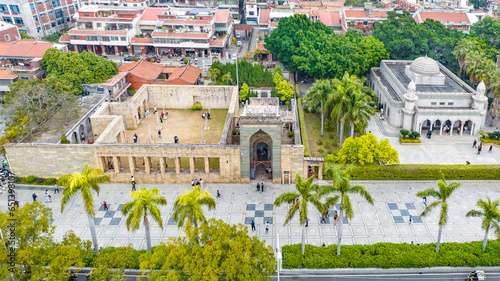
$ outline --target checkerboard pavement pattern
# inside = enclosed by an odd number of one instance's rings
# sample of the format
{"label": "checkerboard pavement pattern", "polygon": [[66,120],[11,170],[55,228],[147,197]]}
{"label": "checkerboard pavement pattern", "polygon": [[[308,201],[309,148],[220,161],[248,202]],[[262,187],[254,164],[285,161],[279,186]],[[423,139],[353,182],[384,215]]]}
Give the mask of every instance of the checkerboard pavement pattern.
{"label": "checkerboard pavement pattern", "polygon": [[124,205],[125,204],[108,204],[108,210],[105,210],[103,205],[101,203],[101,205],[96,213],[94,217],[94,221],[96,225],[119,225],[123,216],[121,212]]}
{"label": "checkerboard pavement pattern", "polygon": [[273,224],[273,204],[246,204],[245,219],[245,224],[250,225],[252,220],[254,220],[256,224],[264,224],[269,221],[269,224]]}
{"label": "checkerboard pavement pattern", "polygon": [[409,223],[410,214],[412,218],[412,223],[423,223],[421,217],[419,216],[420,212],[416,210],[414,203],[387,203],[388,206],[391,211],[393,218],[395,223]]}

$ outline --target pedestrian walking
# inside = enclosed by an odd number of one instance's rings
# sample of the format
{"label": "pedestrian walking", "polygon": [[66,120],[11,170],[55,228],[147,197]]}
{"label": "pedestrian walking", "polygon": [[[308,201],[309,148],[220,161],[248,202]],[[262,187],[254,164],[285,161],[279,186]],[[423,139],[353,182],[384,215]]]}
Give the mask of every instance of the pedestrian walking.
{"label": "pedestrian walking", "polygon": [[423,207],[426,208],[426,203],[427,205],[426,198],[425,196],[422,200]]}
{"label": "pedestrian walking", "polygon": [[161,136],[161,130],[158,130],[158,136],[161,140],[162,137]]}
{"label": "pedestrian walking", "polygon": [[103,204],[104,211],[105,209],[107,212],[108,208],[108,205],[106,201],[104,201]]}
{"label": "pedestrian walking", "polygon": [[217,191],[217,198],[220,199],[221,197],[220,191],[218,189]]}
{"label": "pedestrian walking", "polygon": [[132,191],[136,191],[136,183],[134,182],[132,182]]}
{"label": "pedestrian walking", "polygon": [[261,192],[264,192],[264,181],[262,181],[261,184]]}
{"label": "pedestrian walking", "polygon": [[477,141],[475,138],[473,144],[472,148],[476,148]]}
{"label": "pedestrian walking", "polygon": [[131,176],[131,182],[134,183],[135,183],[135,179],[134,176]]}
{"label": "pedestrian walking", "polygon": [[482,147],[480,144],[478,147],[478,151],[477,155],[480,155],[481,149],[482,151]]}
{"label": "pedestrian walking", "polygon": [[154,113],[156,114],[157,113],[157,109],[155,105],[154,107]]}
{"label": "pedestrian walking", "polygon": [[269,230],[269,223],[270,222],[266,221],[266,225],[265,232],[267,234]]}
{"label": "pedestrian walking", "polygon": [[334,213],[334,219],[337,223],[338,221],[338,213],[336,210]]}
{"label": "pedestrian walking", "polygon": [[45,194],[45,199],[44,203],[51,203],[51,197],[49,193],[48,189],[46,189]]}
{"label": "pedestrian walking", "polygon": [[251,222],[251,230],[254,231],[256,230],[255,223],[253,219]]}
{"label": "pedestrian walking", "polygon": [[174,143],[177,144],[178,144],[178,140],[179,140],[177,136],[174,136]]}
{"label": "pedestrian walking", "polygon": [[257,183],[257,192],[260,192],[260,183]]}
{"label": "pedestrian walking", "polygon": [[204,183],[202,179],[200,177],[200,185],[202,189],[204,187]]}
{"label": "pedestrian walking", "polygon": [[14,203],[14,207],[15,206],[19,207],[19,201],[15,201]]}
{"label": "pedestrian walking", "polygon": [[409,224],[411,224],[412,220],[412,216],[410,214],[409,219]]}
{"label": "pedestrian walking", "polygon": [[58,187],[57,182],[54,187],[54,194],[57,193],[61,192],[59,190],[59,185]]}
{"label": "pedestrian walking", "polygon": [[162,117],[159,119],[163,119],[164,117],[164,113],[162,112],[160,116]]}
{"label": "pedestrian walking", "polygon": [[160,121],[162,124],[163,122],[163,118],[161,116]]}
{"label": "pedestrian walking", "polygon": [[34,203],[36,200],[37,196],[34,192],[32,195],[33,201]]}
{"label": "pedestrian walking", "polygon": [[492,153],[492,145],[490,145],[490,147],[488,151],[488,153]]}
{"label": "pedestrian walking", "polygon": [[322,223],[326,223],[326,219],[325,215],[322,215],[321,222]]}
{"label": "pedestrian walking", "polygon": [[194,178],[191,183],[192,187],[196,186],[195,185]]}
{"label": "pedestrian walking", "polygon": [[307,217],[306,218],[306,222],[305,227],[308,227],[308,223],[310,219]]}
{"label": "pedestrian walking", "polygon": [[134,143],[137,143],[138,138],[136,133],[135,135],[134,133],[133,139]]}

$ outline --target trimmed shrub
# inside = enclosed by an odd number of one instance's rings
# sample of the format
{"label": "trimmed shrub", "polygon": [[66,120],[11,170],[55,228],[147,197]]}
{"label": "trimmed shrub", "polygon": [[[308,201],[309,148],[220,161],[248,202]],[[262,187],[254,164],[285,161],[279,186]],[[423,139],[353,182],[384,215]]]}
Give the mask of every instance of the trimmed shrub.
{"label": "trimmed shrub", "polygon": [[[420,165],[416,164],[406,165],[351,165],[351,179],[354,180],[438,180],[441,178],[440,171],[444,173],[446,180],[496,180],[500,178],[500,165]],[[343,167],[345,165],[338,165],[339,167]]]}
{"label": "trimmed shrub", "polygon": [[336,255],[337,246],[334,244],[325,247],[306,245],[305,250],[305,256],[301,256],[301,244],[285,245],[282,247],[283,253],[283,268],[361,268],[365,267],[378,268],[417,268],[441,266],[449,266],[453,267],[464,266],[470,267],[483,266],[496,266],[500,265],[500,241],[489,240],[488,245],[485,252],[482,251],[482,241],[477,241],[465,243],[441,243],[441,249],[439,254],[435,252],[436,243],[416,245],[408,244],[379,243],[371,245],[343,245],[340,256]]}
{"label": "trimmed shrub", "polygon": [[198,111],[202,109],[202,105],[198,102],[197,102],[192,106],[192,110],[194,111]]}
{"label": "trimmed shrub", "polygon": [[288,130],[287,134],[289,138],[292,138],[293,136],[293,132],[289,131]]}
{"label": "trimmed shrub", "polygon": [[490,143],[500,145],[500,140],[494,140],[488,137],[483,137],[485,138],[480,138],[480,140],[484,143]]}
{"label": "trimmed shrub", "polygon": [[323,141],[321,140],[319,140],[315,143],[317,143],[317,145],[323,145]]}
{"label": "trimmed shrub", "polygon": [[305,157],[309,157],[310,155],[310,151],[308,145],[308,138],[306,133],[305,124],[304,111],[302,105],[302,99],[300,98],[298,98],[298,104],[299,116],[300,126],[301,130],[302,142],[304,146],[304,155]]}
{"label": "trimmed shrub", "polygon": [[69,144],[70,142],[65,135],[61,135],[61,144]]}
{"label": "trimmed shrub", "polygon": [[29,177],[28,175],[25,179],[25,180],[27,183],[31,183],[35,182],[37,178],[35,176],[31,175]]}
{"label": "trimmed shrub", "polygon": [[333,133],[329,133],[328,135],[330,139],[334,139],[335,135]]}
{"label": "trimmed shrub", "polygon": [[400,142],[403,143],[421,143],[421,142],[420,138],[417,137],[412,139],[410,138],[411,139],[406,139],[402,137],[399,137]]}
{"label": "trimmed shrub", "polygon": [[44,182],[44,179],[42,178],[37,178],[36,181],[39,185],[40,184]]}
{"label": "trimmed shrub", "polygon": [[56,179],[54,178],[47,178],[43,183],[46,185],[54,185],[56,183]]}

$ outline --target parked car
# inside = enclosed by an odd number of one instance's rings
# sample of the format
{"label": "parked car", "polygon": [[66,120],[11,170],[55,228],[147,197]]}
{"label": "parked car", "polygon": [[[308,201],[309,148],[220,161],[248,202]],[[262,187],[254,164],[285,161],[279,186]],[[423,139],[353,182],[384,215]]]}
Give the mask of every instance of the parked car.
{"label": "parked car", "polygon": [[150,62],[151,62],[153,59],[155,63],[160,63],[161,61],[162,60],[158,57],[156,56],[152,56],[154,57],[146,57],[146,60]]}
{"label": "parked car", "polygon": [[237,45],[238,47],[242,45],[242,41],[238,40],[237,43]]}
{"label": "parked car", "polygon": [[128,56],[124,58],[124,61],[131,61],[136,57],[134,56]]}
{"label": "parked car", "polygon": [[236,33],[235,36],[236,39],[241,39],[242,37],[241,33]]}

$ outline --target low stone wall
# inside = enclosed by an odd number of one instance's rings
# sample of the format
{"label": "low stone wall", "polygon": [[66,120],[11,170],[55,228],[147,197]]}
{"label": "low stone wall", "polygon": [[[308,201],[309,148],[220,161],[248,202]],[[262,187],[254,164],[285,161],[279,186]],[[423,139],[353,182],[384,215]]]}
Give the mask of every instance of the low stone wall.
{"label": "low stone wall", "polygon": [[31,175],[47,178],[50,177],[58,177],[67,173],[81,172],[84,165],[94,166],[94,159],[91,145],[84,144],[80,145],[66,144],[39,144],[31,143],[29,144],[9,144],[5,145],[6,155],[12,170],[17,176],[24,177]]}
{"label": "low stone wall", "polygon": [[237,87],[233,86],[189,86],[171,85],[167,86],[161,85],[148,85],[142,87],[136,94],[141,94],[143,90],[148,92],[150,107],[155,106],[159,108],[192,109],[191,108],[197,101],[202,105],[203,109],[226,109],[230,106],[233,94]]}

